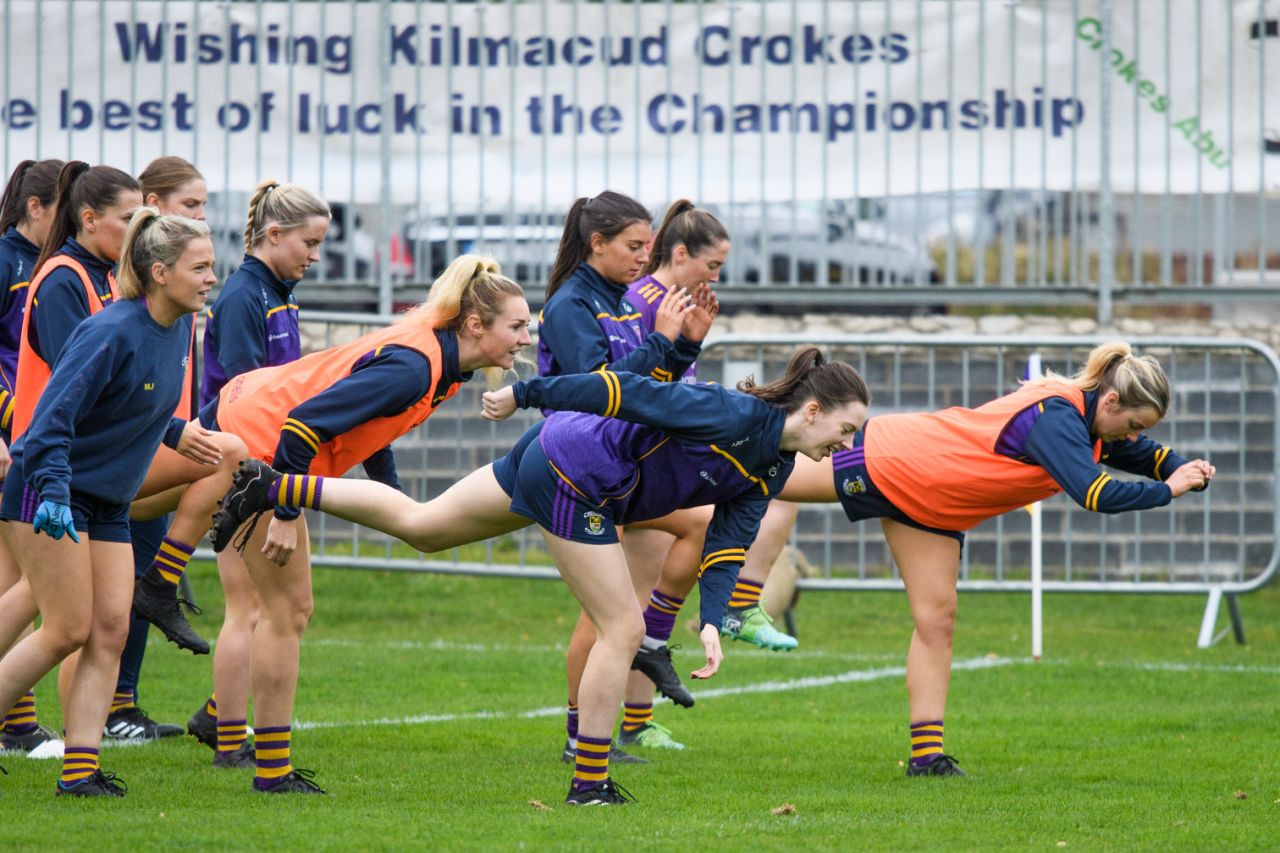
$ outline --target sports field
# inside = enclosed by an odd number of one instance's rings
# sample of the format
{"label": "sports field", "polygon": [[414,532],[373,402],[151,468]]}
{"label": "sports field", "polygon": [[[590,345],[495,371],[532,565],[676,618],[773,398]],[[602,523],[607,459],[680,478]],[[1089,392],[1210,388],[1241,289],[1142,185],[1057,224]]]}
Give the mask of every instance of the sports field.
{"label": "sports field", "polygon": [[[577,611],[560,583],[315,570],[317,613],[304,645],[293,756],[333,796],[275,798],[250,792],[251,771],[213,770],[209,751],[188,738],[104,751],[102,765],[128,781],[127,800],[55,801],[56,763],[4,758],[9,775],[0,779],[0,849],[307,849],[815,849],[1008,848],[1274,850],[1280,837],[1280,589],[1272,588],[1241,600],[1251,645],[1194,649],[1202,597],[1050,596],[1046,604],[1046,660],[1030,663],[1026,596],[962,594],[946,745],[971,779],[906,779],[901,762],[908,754],[902,665],[911,623],[901,594],[805,593],[799,607],[800,651],[784,655],[731,646],[720,676],[699,688],[690,711],[659,703],[656,715],[689,747],[683,752],[647,753],[649,766],[616,768],[614,775],[639,801],[624,808],[574,809],[561,804],[572,772],[557,760],[563,739],[563,646]],[[140,701],[158,720],[184,722],[208,690],[209,663],[157,642],[146,659]],[[212,566],[197,564],[191,574],[206,613],[193,621],[209,637],[220,625],[220,595]],[[684,673],[697,666],[696,638],[680,624],[676,660]],[[43,722],[56,725],[56,704],[49,678],[40,687]]]}

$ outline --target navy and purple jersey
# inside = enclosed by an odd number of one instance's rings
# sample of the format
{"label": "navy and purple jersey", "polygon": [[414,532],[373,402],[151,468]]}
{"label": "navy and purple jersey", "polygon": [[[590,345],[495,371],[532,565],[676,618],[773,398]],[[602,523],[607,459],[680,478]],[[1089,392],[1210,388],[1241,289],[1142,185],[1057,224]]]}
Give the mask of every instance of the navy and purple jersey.
{"label": "navy and purple jersey", "polygon": [[10,227],[0,238],[0,433],[7,444],[12,413],[12,396],[15,390],[18,353],[27,289],[40,248],[27,239],[14,227]]}
{"label": "navy and purple jersey", "polygon": [[[66,267],[60,267],[50,272],[40,284],[37,296],[32,301],[30,321],[28,325],[28,338],[34,352],[50,365],[56,360],[75,329],[92,313],[82,281],[76,272]],[[95,292],[104,305],[110,305],[113,299],[108,278],[115,266],[99,258],[87,250],[73,238],[69,238],[54,255],[67,255],[80,263],[87,273]]]}
{"label": "navy and purple jersey", "polygon": [[625,296],[626,288],[610,283],[589,264],[582,263],[546,303],[540,315],[537,359],[540,376],[551,376],[587,373],[603,368],[647,376],[664,382],[683,375],[699,354],[701,345],[680,335],[674,342],[642,326],[640,313]]}
{"label": "navy and purple jersey", "polygon": [[[294,408],[289,414],[290,429],[282,430],[273,458],[273,467],[286,474],[307,474],[317,447],[368,421],[400,414],[416,404],[431,388],[432,370],[428,358],[420,352],[408,347],[388,345],[370,351],[355,362],[349,375]],[[460,371],[456,332],[439,330],[435,333],[441,349],[442,371],[438,387],[446,388],[455,383],[468,381],[474,374]],[[362,463],[368,478],[401,489],[392,449],[388,446],[375,453]],[[278,507],[276,516],[289,520],[301,512],[295,508]]]}
{"label": "navy and purple jersey", "polygon": [[1144,435],[1133,441],[1103,442],[1100,462],[1112,468],[1144,476],[1156,481],[1147,483],[1115,480],[1094,462],[1093,447],[1097,439],[1090,433],[1100,394],[1095,390],[1084,393],[1085,411],[1083,417],[1066,398],[1051,397],[1022,411],[1011,420],[1000,437],[995,448],[997,453],[1043,467],[1075,502],[1092,512],[1115,513],[1163,506],[1172,500],[1172,493],[1163,481],[1187,460]]}
{"label": "navy and purple jersey", "polygon": [[556,474],[580,495],[599,506],[607,505],[618,524],[659,518],[681,508],[716,505],[706,536],[700,573],[702,624],[720,625],[730,594],[768,503],[781,489],[793,469],[795,453],[780,449],[785,412],[752,396],[718,386],[662,382],[631,374],[602,371],[595,374],[529,379],[513,385],[518,406],[553,409],[539,435],[540,445]]}
{"label": "navy and purple jersey", "polygon": [[[658,307],[669,289],[650,274],[632,283],[625,293],[625,299],[639,311],[641,327],[649,333],[655,329],[655,319]],[[696,362],[693,362],[679,379],[683,382],[692,383],[697,381]]]}
{"label": "navy and purple jersey", "polygon": [[111,504],[128,504],[137,493],[161,442],[175,448],[186,422],[172,416],[182,396],[193,318],[185,316],[167,328],[154,322],[143,300],[125,300],[83,320],[71,333],[52,366],[51,378],[35,409],[30,427],[15,442],[12,455],[22,458],[27,481],[43,499],[68,505],[72,490]]}
{"label": "navy and purple jersey", "polygon": [[292,293],[299,280],[281,280],[262,260],[246,254],[242,264],[227,280],[214,305],[208,307],[205,333],[201,407],[217,397],[222,388],[231,378],[257,368],[284,364],[302,357],[297,303]]}

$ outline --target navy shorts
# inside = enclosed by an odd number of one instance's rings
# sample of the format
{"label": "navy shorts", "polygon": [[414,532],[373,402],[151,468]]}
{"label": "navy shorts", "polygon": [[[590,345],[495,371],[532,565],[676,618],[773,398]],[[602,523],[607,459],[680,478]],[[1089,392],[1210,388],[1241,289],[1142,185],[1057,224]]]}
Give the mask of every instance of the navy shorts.
{"label": "navy shorts", "polygon": [[[510,511],[531,519],[557,538],[588,544],[613,544],[619,541],[611,504],[597,505],[578,492],[554,467],[547,458],[538,440],[526,441],[522,439],[517,448],[523,447],[511,492],[512,501]],[[499,466],[495,462],[495,474]]]}
{"label": "navy shorts", "polygon": [[838,452],[832,455],[836,495],[850,521],[855,522],[872,518],[888,518],[914,528],[957,540],[963,546],[965,536],[964,532],[947,530],[927,526],[911,519],[877,489],[867,469],[863,444],[865,429],[855,434],[852,450]]}
{"label": "navy shorts", "polygon": [[[130,543],[129,504],[113,504],[72,489],[70,499],[71,514],[78,534],[87,534],[90,540],[109,542]],[[26,483],[20,460],[15,460],[4,481],[3,497],[0,501],[0,519],[32,524],[41,500],[35,488]]]}
{"label": "navy shorts", "polygon": [[509,497],[514,493],[518,471],[524,454],[528,447],[537,440],[546,421],[540,420],[522,434],[513,448],[506,454],[493,462],[493,473],[500,486]]}

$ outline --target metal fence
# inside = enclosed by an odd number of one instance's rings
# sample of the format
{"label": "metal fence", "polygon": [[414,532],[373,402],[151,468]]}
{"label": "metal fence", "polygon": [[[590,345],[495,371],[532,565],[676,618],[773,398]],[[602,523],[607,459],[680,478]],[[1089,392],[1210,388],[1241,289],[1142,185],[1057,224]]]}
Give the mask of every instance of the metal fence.
{"label": "metal fence", "polygon": [[25,157],[78,157],[139,172],[158,153],[186,156],[208,176],[223,272],[237,263],[246,196],[261,176],[302,182],[333,199],[338,217],[319,274],[330,302],[390,309],[408,301],[458,252],[481,248],[500,258],[538,295],[570,200],[611,187],[633,193],[657,212],[684,195],[721,213],[734,239],[722,289],[727,302],[925,305],[966,301],[1094,305],[1105,322],[1118,301],[1274,298],[1280,261],[1271,235],[1280,232],[1280,88],[1280,4],[1275,0],[1074,0],[1070,2],[807,0],[409,2],[405,0],[185,0],[0,0],[0,129],[6,165]]}
{"label": "metal fence", "polygon": [[[1045,590],[1090,592],[1245,592],[1263,586],[1277,572],[1280,500],[1275,487],[1280,430],[1280,360],[1267,346],[1247,340],[1145,338],[1133,341],[1142,352],[1159,356],[1175,391],[1171,413],[1149,434],[1189,458],[1211,458],[1219,472],[1211,488],[1161,509],[1112,516],[1084,511],[1061,494],[1043,504]],[[777,377],[799,343],[815,343],[861,370],[873,393],[872,412],[932,410],[952,405],[973,406],[1013,390],[1025,372],[1029,353],[1038,352],[1047,367],[1063,374],[1076,370],[1098,340],[1080,338],[870,336],[819,338],[726,336],[708,344],[699,363],[700,377],[732,383],[748,374]],[[430,571],[523,577],[557,577],[535,528],[428,559],[386,536],[322,515],[311,516],[315,564],[385,570]],[[472,382],[421,427],[395,444],[399,473],[406,492],[421,501],[436,496],[466,474],[505,453],[538,415],[526,412],[499,424],[479,418],[481,383]],[[804,581],[805,587],[861,590],[898,589],[901,585],[877,524],[849,524],[838,505],[802,505],[792,540],[821,571],[821,578]],[[1013,591],[1029,589],[1030,523],[1027,513],[1013,512],[984,523],[969,534],[962,556],[960,589],[980,591]],[[332,345],[373,327],[379,321],[309,315],[309,347]]]}

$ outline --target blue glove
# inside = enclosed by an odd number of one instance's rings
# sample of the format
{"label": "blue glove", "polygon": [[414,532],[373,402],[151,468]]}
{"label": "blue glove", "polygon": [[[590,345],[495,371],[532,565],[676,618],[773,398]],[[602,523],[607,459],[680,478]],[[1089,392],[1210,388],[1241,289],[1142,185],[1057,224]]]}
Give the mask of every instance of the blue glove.
{"label": "blue glove", "polygon": [[64,532],[76,543],[80,542],[74,523],[70,508],[66,505],[43,499],[37,510],[33,524],[34,531],[38,533],[42,531],[56,540],[60,540]]}

